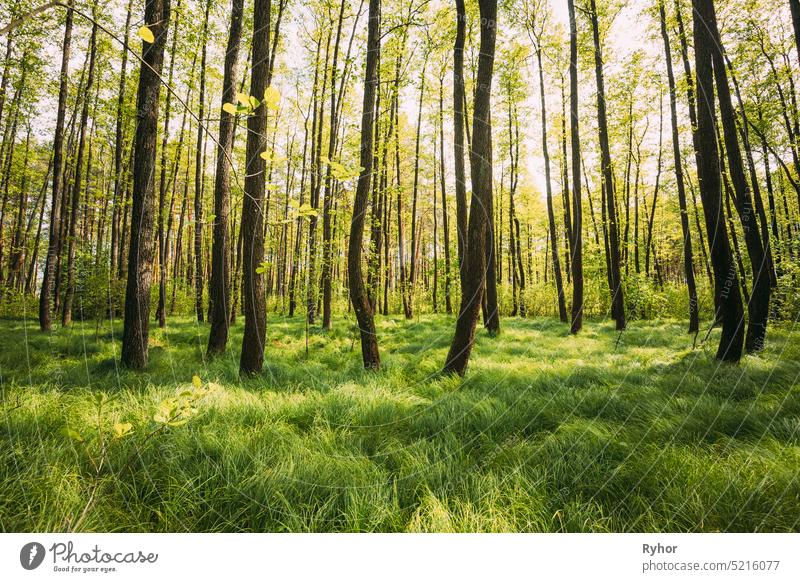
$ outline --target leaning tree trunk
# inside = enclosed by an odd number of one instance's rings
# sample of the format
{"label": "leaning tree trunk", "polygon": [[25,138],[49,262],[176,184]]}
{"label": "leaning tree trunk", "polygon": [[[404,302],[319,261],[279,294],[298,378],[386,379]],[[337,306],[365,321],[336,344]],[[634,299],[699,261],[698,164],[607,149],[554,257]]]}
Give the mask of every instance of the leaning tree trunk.
{"label": "leaning tree trunk", "polygon": [[[228,226],[230,209],[231,171],[235,117],[221,108],[219,127],[214,196],[214,215],[212,258],[210,285],[210,300],[214,306],[210,319],[211,324],[207,349],[207,354],[211,356],[223,353],[227,343],[230,321],[229,312],[230,292],[229,237]],[[231,0],[231,17],[224,69],[222,104],[229,103],[235,100],[238,58],[242,35],[242,21],[244,0]]]}
{"label": "leaning tree trunk", "polygon": [[789,0],[791,10],[793,26],[795,37],[796,47],[799,60],[800,58],[800,0]]}
{"label": "leaning tree trunk", "polygon": [[462,297],[454,335],[444,367],[445,373],[465,374],[474,342],[476,325],[480,310],[485,278],[496,278],[493,272],[487,273],[486,260],[487,227],[493,194],[492,171],[491,96],[496,34],[497,0],[479,0],[480,16],[480,51],[473,114],[473,131],[470,158],[472,185],[472,198],[462,276]]}
{"label": "leaning tree trunk", "polygon": [[735,195],[733,200],[740,219],[753,274],[752,292],[748,304],[748,324],[744,347],[749,354],[763,349],[768,322],[771,291],[770,266],[761,236],[753,201],[745,173],[728,80],[722,44],[717,24],[713,0],[702,0],[707,17],[707,28],[711,43],[710,47],[713,59],[713,69],[715,78],[728,165]]}
{"label": "leaning tree trunk", "polygon": [[[266,99],[249,115],[247,125],[245,195],[243,201],[241,227],[243,246],[242,250],[243,272],[243,306],[245,323],[240,362],[240,374],[247,375],[260,372],[263,366],[264,350],[266,335],[266,311],[263,276],[261,266],[264,254],[264,208],[266,184],[266,161],[261,155],[267,147],[266,132]],[[250,94],[260,99],[264,95],[268,80],[270,22],[271,0],[255,0],[252,48],[251,81]]]}
{"label": "leaning tree trunk", "polygon": [[714,93],[712,63],[713,41],[707,27],[713,12],[709,0],[693,0],[693,15],[695,46],[695,63],[697,79],[697,114],[696,145],[697,170],[707,229],[711,247],[711,259],[713,268],[715,301],[718,313],[716,318],[722,325],[722,331],[716,359],[735,362],[741,358],[744,335],[744,316],[738,277],[731,250],[725,222],[725,214],[722,205],[721,167],[717,145],[713,97]]}
{"label": "leaning tree trunk", "polygon": [[571,248],[572,254],[571,259],[573,286],[573,296],[571,333],[576,334],[582,329],[583,317],[584,285],[583,274],[582,237],[581,178],[581,170],[578,107],[577,34],[574,0],[568,0],[570,31],[570,64],[569,69],[570,81],[571,147],[572,151],[573,205],[572,242]]}
{"label": "leaning tree trunk", "polygon": [[363,364],[366,369],[379,369],[380,359],[372,305],[369,300],[362,273],[362,255],[361,250],[373,162],[373,131],[375,99],[378,82],[377,67],[380,50],[380,39],[381,5],[380,0],[369,0],[369,10],[366,67],[363,96],[361,127],[360,162],[362,169],[359,177],[354,201],[348,249],[348,273],[349,293],[359,327],[362,351]]}
{"label": "leaning tree trunk", "polygon": [[144,22],[151,29],[154,36],[154,43],[143,42],[142,54],[143,64],[140,70],[137,100],[137,126],[134,145],[133,202],[131,217],[131,237],[129,249],[123,336],[121,358],[122,364],[130,368],[141,369],[147,365],[151,281],[154,245],[153,232],[157,126],[159,98],[161,85],[160,76],[162,70],[170,11],[170,0],[146,0]]}
{"label": "leaning tree trunk", "polygon": [[39,322],[41,331],[49,331],[51,327],[51,316],[53,288],[55,280],[56,263],[60,254],[61,211],[62,201],[63,155],[64,126],[68,94],[68,77],[73,21],[72,1],[68,0],[70,7],[67,11],[63,44],[62,49],[62,59],[55,133],[53,145],[53,181],[48,248],[46,258],[39,304]]}

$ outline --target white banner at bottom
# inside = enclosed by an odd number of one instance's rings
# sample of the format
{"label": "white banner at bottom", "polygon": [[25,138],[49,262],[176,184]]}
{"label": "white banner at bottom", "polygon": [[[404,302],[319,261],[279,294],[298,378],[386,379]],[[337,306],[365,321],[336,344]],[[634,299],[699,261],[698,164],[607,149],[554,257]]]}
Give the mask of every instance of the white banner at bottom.
{"label": "white banner at bottom", "polygon": [[800,535],[796,534],[1,534],[0,539],[0,581],[86,580],[129,581],[186,580],[314,580],[358,582],[389,581],[467,581],[602,580],[739,581],[760,580],[797,582],[800,578]]}

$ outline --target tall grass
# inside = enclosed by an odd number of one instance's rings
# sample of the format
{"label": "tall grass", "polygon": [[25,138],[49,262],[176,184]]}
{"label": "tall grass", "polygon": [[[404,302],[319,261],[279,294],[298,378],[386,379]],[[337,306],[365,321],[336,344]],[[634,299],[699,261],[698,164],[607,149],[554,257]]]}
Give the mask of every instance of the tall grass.
{"label": "tall grass", "polygon": [[[151,333],[151,364],[144,374],[122,370],[118,364],[120,326],[87,322],[44,335],[24,320],[0,321],[0,528],[4,531],[567,531],[798,531],[800,520],[800,340],[790,327],[770,328],[768,350],[733,367],[713,360],[714,335],[696,349],[679,322],[635,322],[620,338],[608,322],[591,321],[579,337],[569,336],[567,327],[549,319],[504,319],[502,335],[493,339],[481,333],[465,380],[438,376],[450,339],[452,320],[427,314],[412,322],[387,317],[378,322],[384,368],[379,374],[362,371],[353,322],[340,318],[328,335],[312,329],[306,349],[303,320],[270,317],[264,374],[242,382],[237,375],[241,325],[234,327],[228,353],[211,363],[203,357],[208,327],[183,318]],[[213,389],[187,424],[155,430],[158,404],[191,384],[194,374]],[[130,435],[105,439],[106,450],[64,436],[65,427],[85,436],[98,426],[109,435],[115,423],[133,425]],[[98,420],[98,393],[109,397]]]}

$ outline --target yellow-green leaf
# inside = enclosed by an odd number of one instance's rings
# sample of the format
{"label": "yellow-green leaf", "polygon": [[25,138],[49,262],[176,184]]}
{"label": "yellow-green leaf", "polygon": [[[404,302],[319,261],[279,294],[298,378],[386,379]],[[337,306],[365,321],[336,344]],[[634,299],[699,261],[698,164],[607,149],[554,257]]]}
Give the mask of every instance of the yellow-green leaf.
{"label": "yellow-green leaf", "polygon": [[151,44],[154,43],[154,35],[152,31],[149,27],[145,25],[139,28],[136,34],[144,41]]}
{"label": "yellow-green leaf", "polygon": [[280,99],[280,92],[276,89],[271,86],[265,89],[264,96],[264,102],[267,107],[271,109],[276,109],[279,103]]}
{"label": "yellow-green leaf", "polygon": [[133,427],[131,423],[115,423],[113,426],[114,434],[115,438],[121,438],[125,436],[130,433]]}
{"label": "yellow-green leaf", "polygon": [[202,382],[199,376],[195,375],[194,375],[192,379],[192,383],[196,388],[200,388],[202,386]]}
{"label": "yellow-green leaf", "polygon": [[231,115],[236,115],[237,111],[237,108],[235,104],[231,103],[225,103],[222,108],[224,112],[225,112]]}
{"label": "yellow-green leaf", "polygon": [[249,95],[248,95],[244,93],[238,93],[237,96],[237,100],[240,104],[244,106],[249,107],[250,105]]}

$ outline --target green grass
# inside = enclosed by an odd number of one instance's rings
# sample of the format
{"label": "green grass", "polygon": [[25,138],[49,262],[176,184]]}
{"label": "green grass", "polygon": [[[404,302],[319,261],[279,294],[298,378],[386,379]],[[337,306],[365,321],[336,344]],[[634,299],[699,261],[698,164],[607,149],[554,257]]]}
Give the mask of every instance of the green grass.
{"label": "green grass", "polygon": [[[106,324],[99,331],[89,322],[49,334],[39,333],[34,321],[0,321],[0,530],[14,531],[220,531],[797,531],[800,527],[800,338],[790,327],[771,327],[766,351],[735,366],[719,365],[713,358],[715,335],[695,350],[682,322],[633,322],[619,343],[610,323],[591,321],[577,338],[569,335],[566,326],[549,319],[504,319],[502,335],[493,339],[481,331],[466,380],[438,376],[451,337],[452,321],[442,316],[426,316],[414,322],[382,317],[378,323],[384,369],[378,373],[363,372],[351,322],[336,319],[334,332],[324,335],[313,329],[306,356],[303,321],[270,317],[264,374],[241,382],[237,374],[242,325],[235,326],[227,355],[210,363],[203,357],[208,327],[185,319],[170,321],[165,331],[152,329],[149,369],[139,374],[118,368],[119,344]],[[194,374],[214,388],[189,423],[147,437],[158,403],[190,384]],[[131,422],[133,434],[108,441],[107,460],[97,473],[84,446],[62,435],[66,426],[86,436],[96,421],[95,394],[109,395],[102,421],[106,433],[114,422]],[[94,460],[100,458],[93,442],[87,447]]]}

